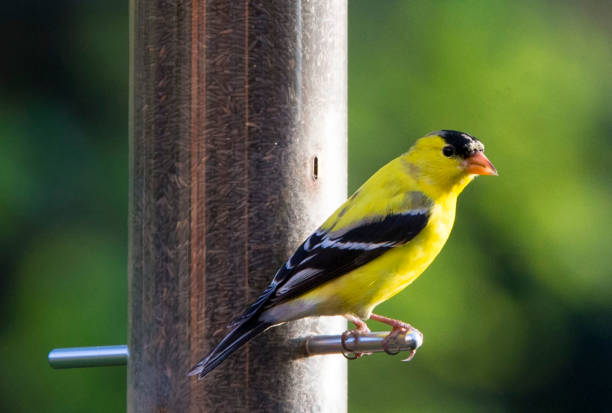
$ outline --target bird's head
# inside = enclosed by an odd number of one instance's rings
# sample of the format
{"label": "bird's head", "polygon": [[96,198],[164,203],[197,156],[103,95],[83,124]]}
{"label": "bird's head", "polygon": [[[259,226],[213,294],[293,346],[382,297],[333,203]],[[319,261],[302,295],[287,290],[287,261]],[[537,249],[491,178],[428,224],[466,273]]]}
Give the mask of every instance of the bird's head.
{"label": "bird's head", "polygon": [[411,166],[412,171],[421,183],[427,186],[431,186],[433,190],[444,192],[453,191],[459,193],[476,175],[497,175],[496,169],[484,154],[484,145],[477,139],[466,133],[450,130],[440,130],[429,134],[418,140],[405,156]]}

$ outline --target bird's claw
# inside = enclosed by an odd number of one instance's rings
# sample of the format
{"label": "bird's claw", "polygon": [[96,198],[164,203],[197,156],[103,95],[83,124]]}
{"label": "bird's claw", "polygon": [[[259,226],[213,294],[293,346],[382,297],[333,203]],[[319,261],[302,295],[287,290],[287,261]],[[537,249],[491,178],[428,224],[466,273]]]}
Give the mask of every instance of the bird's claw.
{"label": "bird's claw", "polygon": [[384,351],[389,355],[397,355],[402,349],[398,346],[396,350],[390,348],[390,346],[399,334],[404,334],[408,332],[408,328],[402,326],[400,327],[394,327],[388,335],[384,338],[382,345]]}
{"label": "bird's claw", "polygon": [[407,362],[411,361],[414,357],[416,353],[416,349],[412,349],[414,350],[411,350],[408,357],[401,360],[403,362]]}
{"label": "bird's claw", "polygon": [[347,330],[342,333],[341,338],[341,342],[343,350],[342,354],[345,358],[349,360],[353,360],[359,358],[359,357],[358,353],[356,353],[351,349],[349,349],[346,342],[348,338],[352,336],[356,339],[357,335],[356,331],[354,330]]}
{"label": "bird's claw", "polygon": [[[396,350],[390,347],[398,336],[402,334],[407,334],[411,331],[415,332],[421,335],[420,331],[416,330],[411,325],[402,322],[402,323],[394,326],[391,331],[383,341],[383,349],[387,354],[392,355],[396,355],[401,351],[401,347],[398,345]],[[412,360],[416,353],[416,348],[411,350],[407,358],[403,359],[402,362],[407,362]]]}
{"label": "bird's claw", "polygon": [[370,332],[368,331],[362,331],[358,329],[354,330],[347,330],[342,333],[341,338],[341,342],[343,350],[342,354],[346,359],[350,360],[354,360],[363,357],[364,355],[368,355],[371,353],[366,353],[356,352],[347,345],[347,340],[352,337],[355,343],[359,339],[359,334],[365,332]]}

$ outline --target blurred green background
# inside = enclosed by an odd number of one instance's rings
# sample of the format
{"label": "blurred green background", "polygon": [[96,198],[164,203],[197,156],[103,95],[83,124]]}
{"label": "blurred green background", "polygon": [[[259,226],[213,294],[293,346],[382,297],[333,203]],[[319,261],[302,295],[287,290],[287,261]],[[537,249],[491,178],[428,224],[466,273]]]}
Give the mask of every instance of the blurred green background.
{"label": "blurred green background", "polygon": [[[349,119],[350,191],[424,133],[441,128],[465,130],[482,139],[500,177],[478,179],[460,198],[456,227],[446,248],[424,276],[403,293],[378,308],[378,312],[410,321],[425,334],[425,345],[409,365],[396,358],[376,356],[350,363],[349,406],[351,412],[608,411],[612,403],[612,276],[610,268],[612,240],[612,173],[608,164],[612,156],[612,3],[605,1],[447,1],[352,1],[349,5]],[[126,343],[128,8],[125,1],[57,1],[1,2],[0,37],[5,43],[0,71],[0,373],[0,411],[110,412],[125,409],[125,367],[52,371],[44,358],[51,347]]]}

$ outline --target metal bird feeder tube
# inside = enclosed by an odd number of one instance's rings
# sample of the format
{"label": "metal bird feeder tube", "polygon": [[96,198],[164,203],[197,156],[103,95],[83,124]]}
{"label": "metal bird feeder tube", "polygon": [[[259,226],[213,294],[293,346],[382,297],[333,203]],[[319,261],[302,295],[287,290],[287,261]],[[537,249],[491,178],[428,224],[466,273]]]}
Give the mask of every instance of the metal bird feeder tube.
{"label": "metal bird feeder tube", "polygon": [[346,117],[347,9],[346,0],[257,1],[205,0],[131,0],[130,229],[128,339],[128,411],[205,411],[346,412],[346,361],[340,356],[297,358],[292,340],[315,334],[336,334],[347,328],[342,318],[298,320],[265,332],[230,357],[203,381],[185,376],[189,369],[217,343],[228,322],[241,313],[263,291],[276,271],[293,251],[346,197],[347,145]]}

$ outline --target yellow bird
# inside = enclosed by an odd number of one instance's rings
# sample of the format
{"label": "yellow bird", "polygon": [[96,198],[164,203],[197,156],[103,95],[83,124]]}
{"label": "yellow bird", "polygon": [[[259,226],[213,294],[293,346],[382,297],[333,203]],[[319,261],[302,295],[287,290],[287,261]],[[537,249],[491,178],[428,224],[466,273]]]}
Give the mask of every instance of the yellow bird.
{"label": "yellow bird", "polygon": [[369,332],[365,320],[372,319],[392,326],[391,337],[411,327],[406,323],[372,313],[377,305],[398,293],[414,281],[431,263],[440,251],[448,238],[454,222],[457,197],[476,175],[497,175],[497,171],[484,154],[484,145],[477,139],[466,133],[450,130],[440,130],[421,137],[408,151],[381,168],[371,177],[313,233],[302,244],[278,271],[265,291],[240,317],[231,323],[231,330],[209,354],[195,365],[189,373],[202,378],[247,341],[272,326],[309,316],[342,315],[354,324],[359,332]]}

